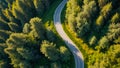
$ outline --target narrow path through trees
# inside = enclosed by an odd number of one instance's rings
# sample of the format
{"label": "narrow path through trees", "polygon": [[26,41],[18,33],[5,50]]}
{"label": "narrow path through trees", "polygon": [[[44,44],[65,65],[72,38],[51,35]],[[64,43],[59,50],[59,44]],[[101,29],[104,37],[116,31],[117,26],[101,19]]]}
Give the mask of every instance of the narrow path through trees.
{"label": "narrow path through trees", "polygon": [[63,29],[61,22],[61,17],[60,19],[62,10],[67,2],[67,0],[63,0],[56,9],[54,15],[54,24],[56,29],[58,33],[62,38],[70,50],[74,56],[75,64],[76,67],[74,68],[84,68],[84,62],[82,53],[80,52],[78,48],[73,42],[67,35]]}

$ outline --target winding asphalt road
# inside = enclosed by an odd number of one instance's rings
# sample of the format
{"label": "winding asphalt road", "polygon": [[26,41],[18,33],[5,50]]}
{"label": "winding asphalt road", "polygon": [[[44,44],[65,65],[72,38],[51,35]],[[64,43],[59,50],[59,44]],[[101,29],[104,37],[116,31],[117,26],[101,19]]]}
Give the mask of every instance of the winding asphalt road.
{"label": "winding asphalt road", "polygon": [[61,17],[60,19],[62,10],[67,2],[67,0],[63,0],[56,9],[54,15],[54,24],[56,29],[58,33],[62,38],[72,53],[74,57],[75,61],[75,68],[84,68],[84,62],[82,53],[80,52],[78,48],[73,42],[67,35],[63,29],[61,23]]}

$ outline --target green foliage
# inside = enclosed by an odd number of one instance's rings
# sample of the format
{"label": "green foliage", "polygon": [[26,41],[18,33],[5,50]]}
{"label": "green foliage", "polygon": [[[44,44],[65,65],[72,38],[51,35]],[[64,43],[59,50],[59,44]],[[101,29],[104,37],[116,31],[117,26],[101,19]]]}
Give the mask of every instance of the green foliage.
{"label": "green foliage", "polygon": [[74,31],[75,31],[75,25],[76,27],[75,19],[74,15],[70,14],[72,15],[69,15],[68,20],[69,24],[68,24],[71,30]]}
{"label": "green foliage", "polygon": [[100,13],[102,13],[100,14],[104,16],[102,17],[107,17],[110,13],[110,12],[112,9],[112,3],[109,3],[107,4],[102,8]]}
{"label": "green foliage", "polygon": [[[0,60],[7,60],[8,58],[6,57],[8,57],[6,53],[5,55],[4,49],[7,47],[6,44],[3,43],[3,45],[1,42],[0,47]],[[1,63],[2,63],[2,62],[1,61]]]}
{"label": "green foliage", "polygon": [[12,2],[16,0],[7,0],[5,1],[9,4],[10,4],[14,3]]}
{"label": "green foliage", "polygon": [[4,51],[5,48],[7,47],[5,43],[0,43],[0,68],[6,68],[10,67],[8,56]]}
{"label": "green foliage", "polygon": [[9,28],[7,22],[3,20],[0,18],[0,29],[5,30],[9,30]]}
{"label": "green foliage", "polygon": [[120,20],[119,21],[120,17],[119,13],[115,13],[117,14],[114,14],[111,20],[112,23],[118,23]]}
{"label": "green foliage", "polygon": [[80,27],[79,25],[77,32],[79,37],[81,37],[85,35],[89,30],[90,26],[88,22],[87,23],[86,19],[81,20],[84,22],[82,22],[83,24],[82,23]]}
{"label": "green foliage", "polygon": [[17,11],[17,7],[15,3],[15,1],[12,6],[12,12],[15,18],[19,19],[21,22],[20,22],[23,27],[24,23],[25,21],[26,23],[26,19],[24,15],[18,10]]}
{"label": "green foliage", "polygon": [[[48,40],[52,42],[56,42],[55,39],[56,37],[52,30],[47,30],[44,26],[41,19],[35,16],[37,16],[42,17],[47,9],[49,9],[49,6],[52,4],[53,0],[36,0],[36,4],[40,4],[36,6],[35,5],[35,0],[6,0],[8,4],[8,7],[0,8],[0,10],[3,9],[0,12],[0,43],[4,43],[5,47],[4,48],[3,44],[0,45],[0,64],[0,68],[12,68],[10,67],[19,68],[33,68],[39,65],[41,67],[47,67],[51,64],[51,62],[49,63],[47,62],[52,60],[46,58],[41,52],[40,47],[41,41],[44,39]],[[56,50],[58,50],[59,56],[62,56],[63,54],[65,58],[66,56],[62,53],[60,53],[59,48],[55,47]],[[58,62],[60,63],[59,64],[66,62],[62,60],[60,58],[58,59],[63,62]],[[38,12],[42,10],[44,11],[40,12]],[[63,51],[66,51],[67,53],[66,49]],[[65,61],[69,61],[70,60],[68,60]],[[10,63],[11,65],[11,66],[9,65]],[[28,22],[30,23],[25,23]],[[8,58],[9,56],[9,60]],[[56,60],[55,62],[57,62]],[[47,64],[48,66],[46,66]],[[39,15],[40,14],[42,15]]]}
{"label": "green foliage", "polygon": [[17,22],[17,20],[13,15],[11,10],[9,9],[5,9],[3,12],[4,16],[8,19],[9,19],[9,21],[13,22]]}
{"label": "green foliage", "polygon": [[[33,17],[32,12],[30,12],[31,10],[30,6],[29,8],[28,6],[25,2],[27,1],[21,0],[23,1],[19,0],[16,0],[16,7],[17,5],[16,10],[20,10],[18,11],[21,12],[24,16],[27,21],[29,21],[29,19]],[[27,9],[26,10],[26,8],[27,8]]]}
{"label": "green foliage", "polygon": [[7,24],[9,25],[11,31],[16,32],[21,32],[21,27],[16,24],[16,23],[11,22]]}
{"label": "green foliage", "polygon": [[49,59],[53,61],[57,61],[59,58],[59,52],[57,48],[56,50],[56,45],[47,41],[43,41],[41,45],[41,48],[40,49],[43,54]]}
{"label": "green foliage", "polygon": [[52,0],[51,1],[47,0],[26,0],[28,1],[24,0],[8,0],[4,1],[1,1],[2,4],[6,4],[8,3],[8,5],[5,5],[8,6],[7,9],[4,10],[4,8],[7,8],[2,6],[4,5],[1,5],[1,8],[0,9],[3,11],[0,11],[1,15],[3,13],[7,19],[9,19],[10,22],[20,23],[18,24],[23,26],[22,27],[24,26],[24,23],[28,22],[30,19],[37,16],[42,17],[46,9],[47,10],[48,9],[50,4],[51,4]]}
{"label": "green foliage", "polygon": [[20,68],[32,68],[28,62],[24,61],[20,63]]}
{"label": "green foliage", "polygon": [[[73,36],[69,38],[72,38],[74,42],[75,41],[78,46],[81,49],[79,50],[83,49],[83,53],[85,50],[87,54],[85,54],[85,63],[89,65],[88,66],[87,68],[118,68],[120,64],[119,63],[119,58],[114,59],[116,58],[108,55],[110,54],[106,53],[108,52],[112,53],[109,49],[113,46],[114,48],[115,44],[119,44],[118,45],[120,44],[119,40],[120,34],[120,18],[119,5],[120,5],[118,0],[81,0],[69,0],[67,4],[65,17],[65,21],[64,27],[65,25],[66,32],[68,32],[69,36]],[[82,41],[83,43],[81,45],[80,40],[82,39],[84,41]],[[77,9],[78,6],[80,9],[78,10]],[[116,48],[112,50],[117,50],[117,48]],[[75,10],[75,9],[78,11],[76,13]],[[111,61],[110,57],[111,59],[112,57],[112,63]],[[77,7],[75,8],[72,7]],[[120,51],[115,51],[118,52]],[[79,45],[77,44],[79,43]],[[86,47],[85,45],[86,43]],[[88,50],[87,48],[88,46]],[[72,34],[69,34],[70,33]]]}
{"label": "green foliage", "polygon": [[[96,4],[96,2],[94,1],[87,1],[90,3],[87,4],[86,2],[85,5],[83,7],[83,11],[84,15],[86,15],[85,19],[86,17],[88,21],[89,20],[91,20],[88,18],[95,17],[95,15],[93,14],[95,14],[97,9]],[[84,0],[84,1],[85,1],[86,0]]]}
{"label": "green foliage", "polygon": [[7,62],[3,61],[5,60],[0,60],[0,68],[8,68],[9,67]]}
{"label": "green foliage", "polygon": [[31,34],[34,38],[38,39],[42,38],[40,39],[44,39],[44,35],[45,31],[44,32],[45,29],[42,23],[40,18],[36,17],[37,18],[32,18],[30,21],[30,23],[31,27],[30,27],[32,31],[31,30]]}
{"label": "green foliage", "polygon": [[[0,9],[5,9],[7,6],[7,4],[5,0],[1,1],[0,2]],[[0,10],[0,12],[1,12],[1,11]]]}
{"label": "green foliage", "polygon": [[9,35],[13,32],[8,31],[0,30],[0,39],[1,39],[5,42],[9,37]]}
{"label": "green foliage", "polygon": [[97,40],[96,36],[95,36],[91,37],[91,39],[89,41],[90,46],[91,45],[95,45],[97,41]]}
{"label": "green foliage", "polygon": [[120,44],[120,35],[115,41],[114,39],[114,43],[119,44]]}
{"label": "green foliage", "polygon": [[112,45],[109,50],[108,52],[108,56],[110,60],[109,62],[112,64],[110,64],[111,68],[116,68],[114,67],[118,68],[120,64],[119,65],[120,61],[120,51],[119,47],[120,49],[119,45],[120,46],[119,44],[115,45]]}
{"label": "green foliage", "polygon": [[30,24],[26,23],[23,28],[23,33],[29,33],[31,29],[30,28]]}
{"label": "green foliage", "polygon": [[[77,0],[70,0],[72,1],[68,1],[67,7],[68,7],[66,11],[67,15],[66,13],[66,19],[68,20],[68,24],[71,30],[74,31],[75,31],[75,27],[76,25],[75,18],[77,17],[75,17],[80,10],[80,6],[79,8],[77,1],[76,3]],[[71,12],[71,10],[72,10],[72,11]]]}
{"label": "green foliage", "polygon": [[104,17],[103,16],[99,16],[96,21],[96,24],[99,26],[103,25],[104,21]]}
{"label": "green foliage", "polygon": [[51,29],[49,28],[48,27],[46,34],[48,40],[51,41],[55,41],[56,36],[55,35]]}
{"label": "green foliage", "polygon": [[62,46],[61,46],[59,50],[54,43],[51,43],[45,40],[45,41],[42,42],[41,47],[40,49],[43,54],[49,59],[53,61],[58,61],[60,58],[63,63],[65,61],[66,63],[69,59],[70,61],[70,53],[66,47]]}
{"label": "green foliage", "polygon": [[[39,50],[36,48],[39,46],[37,46],[35,41],[31,39],[28,35],[24,34],[14,33],[12,34],[11,34],[9,39],[7,39],[7,46],[8,46],[5,50],[5,51],[9,56],[11,60],[12,64],[15,68],[20,67],[22,66],[20,65],[25,65],[26,66],[26,62],[28,64],[30,64],[30,62],[38,61],[36,60],[40,58]],[[30,67],[33,65],[29,65],[30,66],[27,65],[28,67],[31,66]],[[24,60],[25,61],[22,60],[23,58]],[[25,63],[22,63],[23,62]]]}
{"label": "green foliage", "polygon": [[[41,45],[43,40],[45,40],[56,43],[56,38],[58,38],[58,36],[54,36],[57,34],[54,34],[53,29],[50,29],[46,27],[44,27],[44,25],[42,21],[44,13],[49,9],[52,4],[53,4],[54,7],[52,7],[53,9],[49,13],[53,12],[57,6],[57,5],[60,1],[46,0],[4,0],[0,1],[0,39],[0,68],[31,68],[46,67],[50,67],[51,65],[51,63],[57,63],[59,68],[59,66],[63,67],[62,66],[68,67],[66,66],[70,64],[67,64],[61,65],[61,63],[67,63],[65,62],[72,60],[70,59],[66,59],[62,60],[62,57],[66,58],[70,58],[71,53],[66,49],[68,48],[63,47],[63,51],[60,47],[62,45],[58,44],[56,45],[58,46],[51,46],[49,47],[54,49],[50,49],[51,51],[48,50],[49,55],[48,56],[50,56],[53,60],[47,58],[41,51]],[[57,56],[59,61],[54,61],[54,55],[50,55],[51,54],[57,50],[58,56]],[[55,2],[54,4],[52,3]],[[48,19],[47,17],[46,20]],[[51,25],[50,26],[51,28]],[[69,56],[66,56],[67,55]]]}
{"label": "green foliage", "polygon": [[[83,2],[85,2],[85,3],[82,7],[80,12],[80,6],[75,2],[70,1],[70,3],[74,3],[74,4],[72,5],[70,5],[69,6],[69,1],[68,3],[68,7],[67,5],[68,9],[66,11],[67,14],[66,15],[67,21],[69,26],[72,31],[77,32],[77,34],[80,38],[81,37],[87,33],[89,31],[90,27],[90,23],[92,22],[92,18],[96,17],[95,16],[94,14],[96,14],[96,8],[97,10],[95,1],[90,1],[90,2],[87,0]],[[72,6],[70,7],[76,7],[76,9],[74,8],[73,10],[71,9],[69,13],[68,10],[69,12],[69,8],[70,6]],[[74,12],[70,13],[70,12],[72,11],[71,10]],[[78,6],[78,10],[77,8]],[[75,5],[74,5],[75,4],[77,4]]]}
{"label": "green foliage", "polygon": [[105,6],[109,1],[110,0],[98,0],[99,6],[101,8]]}
{"label": "green foliage", "polygon": [[101,38],[99,42],[99,44],[102,49],[107,48],[108,48],[109,44],[109,41],[107,37],[105,36]]}
{"label": "green foliage", "polygon": [[109,39],[109,40],[113,41],[113,40],[118,38],[120,35],[120,24],[119,23],[117,24],[110,24],[109,29],[107,35]]}
{"label": "green foliage", "polygon": [[36,52],[35,54],[34,49],[22,48],[17,48],[17,52],[22,56],[24,57],[22,58],[25,58],[27,60],[33,60],[33,62],[36,58],[35,59]]}
{"label": "green foliage", "polygon": [[70,58],[70,53],[66,47],[62,46],[60,47],[60,51],[61,55],[60,53],[62,61],[66,61],[67,62]]}
{"label": "green foliage", "polygon": [[37,11],[40,17],[42,14],[43,14],[45,6],[44,8],[44,6],[42,2],[42,0],[34,0],[34,4]]}
{"label": "green foliage", "polygon": [[[119,53],[120,55],[119,44],[115,45],[112,45],[108,50],[106,53],[102,53],[96,52],[92,55],[90,56],[89,57],[90,60],[89,61],[89,67],[87,68],[92,68],[90,67],[95,68],[99,66],[99,68],[109,68],[107,67],[112,68],[119,68],[119,61],[120,63],[119,58],[120,60],[120,57]],[[91,59],[93,61],[90,61]]]}
{"label": "green foliage", "polygon": [[56,63],[52,63],[51,66],[51,68],[61,68],[60,64]]}

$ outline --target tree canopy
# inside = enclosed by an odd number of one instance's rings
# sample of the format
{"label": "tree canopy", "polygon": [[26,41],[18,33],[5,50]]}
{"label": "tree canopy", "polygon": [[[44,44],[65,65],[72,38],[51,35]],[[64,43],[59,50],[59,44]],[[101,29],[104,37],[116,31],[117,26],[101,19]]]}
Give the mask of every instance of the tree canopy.
{"label": "tree canopy", "polygon": [[[82,53],[83,52],[84,53],[84,50],[86,54],[83,54],[85,57],[85,63],[87,64],[88,68],[119,68],[120,63],[119,62],[120,57],[116,58],[114,57],[116,56],[112,56],[112,53],[116,54],[114,53],[118,52],[119,53],[117,46],[119,46],[120,42],[120,29],[119,31],[120,25],[120,5],[119,0],[69,0],[67,4],[65,12],[66,12],[65,17],[65,21],[64,21],[66,25],[65,26],[69,33],[71,33],[70,35],[74,36],[74,32],[77,36],[72,38],[76,38],[74,39],[73,40],[78,43],[76,43],[80,49],[80,50],[83,49]],[[80,40],[83,40],[81,44]],[[115,50],[117,51],[115,52],[111,52]],[[87,49],[86,47],[88,47],[88,51]],[[79,42],[79,46],[78,44]],[[111,53],[111,57],[110,55]]]}
{"label": "tree canopy", "polygon": [[[55,64],[60,66],[61,67],[66,66],[64,67],[68,67],[67,61],[70,61],[70,59],[62,59],[62,57],[69,58],[70,58],[71,53],[69,51],[65,46],[58,43],[56,43],[58,37],[52,30],[45,26],[43,21],[43,17],[46,11],[48,11],[53,3],[58,1],[50,0],[0,0],[0,68],[39,68],[43,67],[44,68],[48,68],[48,67],[52,68],[51,64],[55,63]],[[64,63],[66,64],[62,65],[60,64]],[[63,47],[63,50],[60,48]]]}

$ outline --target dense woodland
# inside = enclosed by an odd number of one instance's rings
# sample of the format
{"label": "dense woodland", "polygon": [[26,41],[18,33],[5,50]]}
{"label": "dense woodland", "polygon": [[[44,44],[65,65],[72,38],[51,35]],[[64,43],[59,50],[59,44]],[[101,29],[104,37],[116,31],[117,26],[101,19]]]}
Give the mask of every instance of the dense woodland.
{"label": "dense woodland", "polygon": [[[0,0],[0,68],[66,68],[70,66],[69,62],[71,62],[70,60],[70,56],[72,56],[68,49],[63,45],[57,45],[60,43],[56,43],[57,37],[53,31],[48,27],[44,26],[44,22],[42,20],[45,13],[56,0]],[[86,43],[87,47],[82,49],[86,52],[83,52],[85,63],[87,68],[120,68],[120,0],[68,0],[68,2],[66,6],[65,20],[64,20],[71,32],[74,32],[76,36],[75,37],[83,40],[83,44],[81,44],[81,47],[85,45]],[[63,65],[66,64],[66,66]],[[87,49],[88,46],[88,51]]]}
{"label": "dense woodland", "polygon": [[[56,35],[54,33],[49,27],[45,27],[42,21],[42,17],[43,17],[45,12],[49,9],[50,5],[55,1],[53,0],[0,0],[0,68],[55,68],[62,67],[62,65],[67,64],[71,61],[69,61],[70,59],[71,54],[69,51],[65,46],[61,45],[58,46],[58,43],[55,43],[56,39]],[[64,67],[66,68],[66,66]]]}
{"label": "dense woodland", "polygon": [[[83,56],[86,57],[85,60],[88,68],[120,68],[120,0],[69,0],[66,7],[66,12],[65,17],[66,23],[72,32],[76,33],[76,37],[85,41],[83,42],[86,43],[90,50],[91,49],[94,51],[91,54]],[[83,45],[82,43],[81,46]],[[85,52],[88,53],[90,52]]]}

